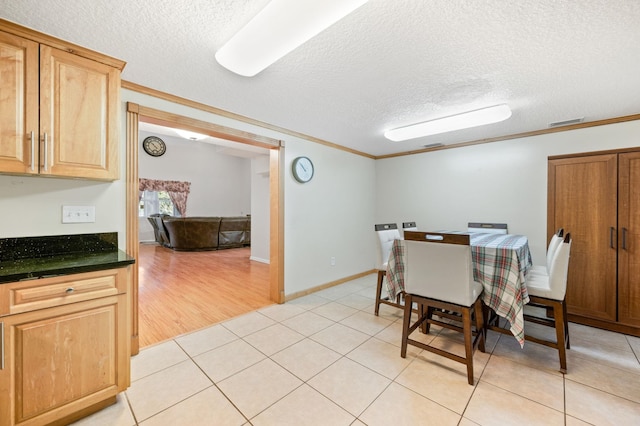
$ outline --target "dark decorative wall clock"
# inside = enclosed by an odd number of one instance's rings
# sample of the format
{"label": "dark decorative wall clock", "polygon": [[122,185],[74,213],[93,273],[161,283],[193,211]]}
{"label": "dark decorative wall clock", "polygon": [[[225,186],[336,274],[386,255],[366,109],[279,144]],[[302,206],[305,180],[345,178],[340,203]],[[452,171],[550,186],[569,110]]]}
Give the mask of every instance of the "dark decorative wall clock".
{"label": "dark decorative wall clock", "polygon": [[150,136],[145,138],[142,144],[144,151],[148,154],[152,156],[157,157],[162,156],[166,151],[166,145],[164,141],[160,138],[156,136]]}

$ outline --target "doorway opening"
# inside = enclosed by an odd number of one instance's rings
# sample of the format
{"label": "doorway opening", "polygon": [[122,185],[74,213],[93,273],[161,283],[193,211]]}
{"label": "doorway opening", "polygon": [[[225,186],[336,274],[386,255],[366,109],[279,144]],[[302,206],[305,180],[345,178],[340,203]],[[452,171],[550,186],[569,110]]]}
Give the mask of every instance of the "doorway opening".
{"label": "doorway opening", "polygon": [[[140,305],[140,266],[141,254],[139,236],[138,154],[140,143],[139,138],[140,122],[195,132],[228,141],[267,149],[269,154],[269,269],[268,275],[269,287],[268,301],[279,303],[284,302],[283,279],[283,206],[282,194],[283,182],[281,168],[283,153],[283,148],[280,141],[262,136],[158,110],[127,102],[127,251],[135,257],[138,261],[132,271],[132,321],[133,325],[132,342],[132,354],[136,354],[140,347]],[[248,303],[249,297],[244,302],[242,294],[236,294],[239,304]],[[209,253],[209,255],[223,255],[224,250],[219,253]],[[225,303],[223,298],[220,303]]]}

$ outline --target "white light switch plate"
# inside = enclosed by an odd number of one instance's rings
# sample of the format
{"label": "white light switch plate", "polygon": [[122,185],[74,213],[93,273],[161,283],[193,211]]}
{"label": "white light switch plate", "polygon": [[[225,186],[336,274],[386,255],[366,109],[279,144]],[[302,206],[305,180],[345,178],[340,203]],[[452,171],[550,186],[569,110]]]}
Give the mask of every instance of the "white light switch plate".
{"label": "white light switch plate", "polygon": [[62,223],[90,223],[95,222],[95,206],[62,206]]}

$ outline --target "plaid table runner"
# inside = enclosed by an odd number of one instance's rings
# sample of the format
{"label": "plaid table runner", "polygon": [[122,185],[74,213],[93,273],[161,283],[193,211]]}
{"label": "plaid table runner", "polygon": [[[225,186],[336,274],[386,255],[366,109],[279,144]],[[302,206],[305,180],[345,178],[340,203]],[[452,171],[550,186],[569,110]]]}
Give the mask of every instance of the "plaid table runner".
{"label": "plaid table runner", "polygon": [[[483,284],[484,290],[482,297],[484,302],[498,314],[508,320],[511,326],[510,330],[522,346],[524,345],[524,325],[523,308],[529,301],[526,285],[526,276],[532,265],[527,236],[507,234],[470,233],[470,240],[475,280]],[[397,294],[404,290],[404,259],[405,249],[403,240],[396,240],[393,245],[388,264],[386,285],[390,300],[394,300]]]}

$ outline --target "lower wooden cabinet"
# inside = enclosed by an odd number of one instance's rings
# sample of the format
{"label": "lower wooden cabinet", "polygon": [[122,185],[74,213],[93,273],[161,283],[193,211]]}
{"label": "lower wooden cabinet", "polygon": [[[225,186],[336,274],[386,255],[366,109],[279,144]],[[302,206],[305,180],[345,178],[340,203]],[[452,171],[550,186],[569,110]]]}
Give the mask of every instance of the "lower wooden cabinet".
{"label": "lower wooden cabinet", "polygon": [[[117,394],[127,388],[130,382],[129,364],[130,336],[129,306],[126,293],[90,298],[91,291],[86,291],[82,298],[90,300],[66,303],[63,296],[59,306],[48,307],[5,316],[0,319],[2,330],[3,354],[0,377],[0,425],[35,425],[66,424],[114,402]],[[121,269],[68,276],[69,286],[65,289],[60,278],[5,284],[0,286],[8,286],[0,294],[10,296],[15,302],[15,295],[26,292],[32,294],[40,292],[42,301],[50,301],[62,290],[73,296],[74,284],[105,282],[104,277],[123,280],[127,280],[126,267]]]}

